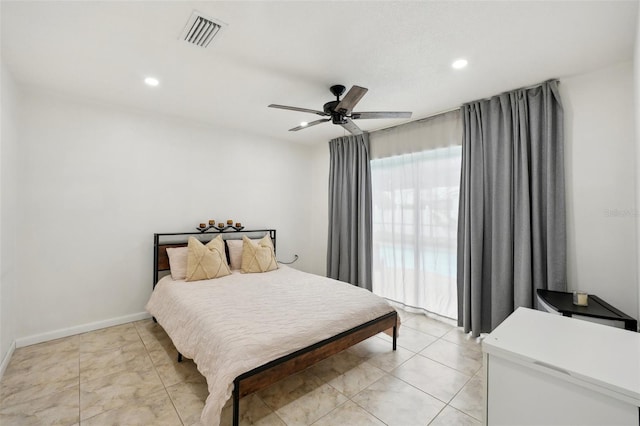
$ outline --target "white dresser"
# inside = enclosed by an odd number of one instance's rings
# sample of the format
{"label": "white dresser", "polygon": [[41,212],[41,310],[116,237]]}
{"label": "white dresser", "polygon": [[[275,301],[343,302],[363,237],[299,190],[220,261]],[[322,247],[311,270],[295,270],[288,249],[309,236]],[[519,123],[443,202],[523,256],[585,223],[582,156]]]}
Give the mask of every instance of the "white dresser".
{"label": "white dresser", "polygon": [[486,387],[485,423],[489,425],[621,425],[640,426],[640,333],[625,330],[524,308],[519,308],[483,340]]}

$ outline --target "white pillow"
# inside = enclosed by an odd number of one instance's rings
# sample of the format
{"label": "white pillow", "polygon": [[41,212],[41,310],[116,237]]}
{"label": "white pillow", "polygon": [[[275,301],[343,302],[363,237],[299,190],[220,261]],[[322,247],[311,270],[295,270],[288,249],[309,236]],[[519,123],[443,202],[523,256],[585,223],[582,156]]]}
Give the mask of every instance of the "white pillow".
{"label": "white pillow", "polygon": [[[229,265],[232,270],[237,270],[241,269],[242,263],[243,243],[243,239],[227,239],[226,241],[229,253]],[[252,241],[257,244],[260,239],[252,239]]]}
{"label": "white pillow", "polygon": [[176,248],[167,248],[166,250],[169,260],[170,269],[173,280],[186,280],[187,269],[188,247],[178,247]]}

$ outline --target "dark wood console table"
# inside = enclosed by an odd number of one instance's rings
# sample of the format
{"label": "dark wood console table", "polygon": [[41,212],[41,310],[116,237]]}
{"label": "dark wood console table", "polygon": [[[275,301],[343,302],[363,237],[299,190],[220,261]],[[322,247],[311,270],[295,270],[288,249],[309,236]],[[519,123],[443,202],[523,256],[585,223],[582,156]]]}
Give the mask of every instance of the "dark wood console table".
{"label": "dark wood console table", "polygon": [[637,331],[637,320],[615,308],[596,296],[591,294],[588,295],[588,306],[578,306],[573,304],[573,293],[555,291],[549,290],[537,289],[538,296],[547,304],[564,316],[570,317],[573,315],[577,315],[608,320],[620,321],[624,323],[625,330]]}

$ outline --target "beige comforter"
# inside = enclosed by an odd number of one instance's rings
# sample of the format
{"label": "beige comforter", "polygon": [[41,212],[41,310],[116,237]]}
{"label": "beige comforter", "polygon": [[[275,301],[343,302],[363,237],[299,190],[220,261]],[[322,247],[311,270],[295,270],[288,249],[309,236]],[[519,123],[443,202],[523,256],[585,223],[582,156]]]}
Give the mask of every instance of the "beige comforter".
{"label": "beige comforter", "polygon": [[393,311],[392,307],[384,300],[366,290],[345,283],[280,266],[276,271],[257,274],[242,274],[236,271],[231,275],[217,279],[193,282],[173,281],[169,275],[158,282],[147,305],[147,309],[157,320],[171,338],[176,348],[185,356],[194,360],[199,370],[207,379],[209,394],[201,418],[203,425],[218,425],[223,406],[232,393],[235,377],[258,366]]}

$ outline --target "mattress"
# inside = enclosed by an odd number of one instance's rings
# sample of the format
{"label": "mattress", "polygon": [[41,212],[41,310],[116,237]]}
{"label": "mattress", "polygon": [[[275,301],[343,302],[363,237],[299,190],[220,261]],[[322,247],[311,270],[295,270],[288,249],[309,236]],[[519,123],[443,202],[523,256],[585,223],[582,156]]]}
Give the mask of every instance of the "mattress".
{"label": "mattress", "polygon": [[187,282],[166,276],[158,282],[147,305],[148,312],[154,316],[167,333],[180,353],[193,360],[207,381],[209,393],[201,418],[203,425],[219,425],[221,410],[233,391],[233,380],[242,373],[379,317],[395,310],[385,300],[364,289],[346,283],[280,266],[276,271],[256,274],[243,274],[237,271],[226,277],[210,280]]}

